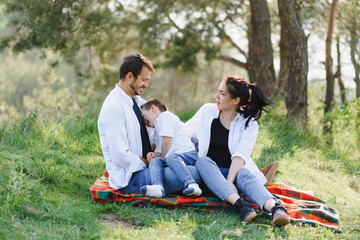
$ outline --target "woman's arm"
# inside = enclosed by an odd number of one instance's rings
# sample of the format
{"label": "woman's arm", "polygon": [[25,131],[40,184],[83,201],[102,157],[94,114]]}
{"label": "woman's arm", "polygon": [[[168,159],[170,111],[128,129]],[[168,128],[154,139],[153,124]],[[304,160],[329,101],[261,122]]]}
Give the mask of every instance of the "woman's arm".
{"label": "woman's arm", "polygon": [[245,161],[240,157],[234,157],[232,160],[229,170],[229,171],[228,175],[227,180],[234,188],[237,192],[237,190],[233,183],[235,181],[237,174],[243,167],[245,163]]}
{"label": "woman's arm", "polygon": [[251,120],[249,123],[248,127],[242,132],[240,140],[236,145],[237,145],[232,155],[232,160],[233,158],[238,157],[244,160],[246,165],[246,163],[249,160],[256,142],[257,137],[258,133],[258,125],[256,121]]}

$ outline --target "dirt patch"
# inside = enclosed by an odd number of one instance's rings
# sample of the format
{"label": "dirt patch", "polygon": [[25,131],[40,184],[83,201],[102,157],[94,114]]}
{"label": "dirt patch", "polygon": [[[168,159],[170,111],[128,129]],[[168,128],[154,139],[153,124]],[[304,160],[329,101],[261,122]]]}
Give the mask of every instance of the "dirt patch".
{"label": "dirt patch", "polygon": [[101,214],[101,216],[102,218],[101,223],[108,226],[116,226],[120,225],[126,228],[128,228],[141,229],[144,225],[143,223],[139,221],[135,221],[134,219],[123,217],[121,217],[115,214],[111,213],[105,213]]}

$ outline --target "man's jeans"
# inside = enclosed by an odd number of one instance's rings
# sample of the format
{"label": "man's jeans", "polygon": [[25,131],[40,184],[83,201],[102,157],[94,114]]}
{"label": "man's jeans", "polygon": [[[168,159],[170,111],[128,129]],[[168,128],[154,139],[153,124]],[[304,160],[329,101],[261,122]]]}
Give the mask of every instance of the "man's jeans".
{"label": "man's jeans", "polygon": [[194,166],[196,161],[198,157],[196,150],[188,152],[177,154],[173,154],[167,157],[161,157],[153,158],[150,162],[149,167],[150,173],[151,185],[161,185],[164,187],[164,167],[170,167],[176,175],[179,180],[181,181],[183,188],[186,188],[188,184],[196,182],[195,181],[191,174],[186,165],[190,165]]}
{"label": "man's jeans", "polygon": [[[151,185],[150,178],[150,174],[149,167],[138,172],[134,173],[127,186],[121,189],[122,192],[127,193],[136,193],[140,192],[140,188],[143,186],[147,185]],[[174,171],[172,171],[169,167],[165,167],[164,170],[164,189],[166,194],[178,192],[183,190],[184,188],[182,183],[178,178]],[[186,166],[187,170],[189,170],[189,171],[194,179],[199,185],[201,181],[201,179],[199,173],[195,166]]]}
{"label": "man's jeans", "polygon": [[[229,170],[228,168],[219,168],[213,160],[208,157],[200,157],[196,162],[196,167],[198,170],[203,181],[211,191],[221,199],[221,200],[226,201],[230,195],[236,192],[230,183],[226,180]],[[248,169],[242,168],[238,173],[236,178],[234,184],[240,192],[242,192],[254,203],[262,210],[264,205],[268,199],[273,198],[272,194],[266,189]]]}

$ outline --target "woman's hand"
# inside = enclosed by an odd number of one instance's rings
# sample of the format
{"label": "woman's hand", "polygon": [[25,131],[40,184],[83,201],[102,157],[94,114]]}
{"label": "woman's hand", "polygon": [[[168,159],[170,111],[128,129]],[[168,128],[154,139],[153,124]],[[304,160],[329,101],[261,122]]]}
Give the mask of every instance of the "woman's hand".
{"label": "woman's hand", "polygon": [[234,186],[234,182],[238,173],[243,167],[245,163],[245,162],[242,158],[238,157],[234,157],[230,166],[228,175],[227,180],[233,187],[237,193],[238,191],[235,185]]}

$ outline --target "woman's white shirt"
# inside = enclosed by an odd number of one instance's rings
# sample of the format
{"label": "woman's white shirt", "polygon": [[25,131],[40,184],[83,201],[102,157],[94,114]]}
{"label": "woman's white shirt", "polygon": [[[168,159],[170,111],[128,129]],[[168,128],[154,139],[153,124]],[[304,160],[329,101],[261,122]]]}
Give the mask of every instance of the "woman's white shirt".
{"label": "woman's white shirt", "polygon": [[[245,128],[245,124],[247,119],[238,114],[231,123],[229,131],[228,147],[231,154],[231,158],[237,157],[241,157],[245,162],[244,168],[246,168],[252,172],[257,178],[261,184],[265,184],[267,180],[263,174],[259,169],[250,156],[255,145],[258,133],[258,123],[253,119],[250,120],[246,129]],[[219,111],[215,103],[207,103],[200,108],[197,112],[185,125],[187,133],[190,137],[197,137],[199,141],[199,151],[198,153],[199,157],[206,156],[209,149],[211,133],[211,127],[213,120],[219,116]]]}

